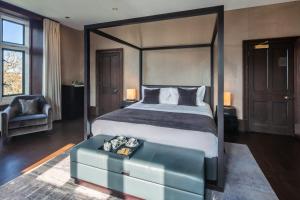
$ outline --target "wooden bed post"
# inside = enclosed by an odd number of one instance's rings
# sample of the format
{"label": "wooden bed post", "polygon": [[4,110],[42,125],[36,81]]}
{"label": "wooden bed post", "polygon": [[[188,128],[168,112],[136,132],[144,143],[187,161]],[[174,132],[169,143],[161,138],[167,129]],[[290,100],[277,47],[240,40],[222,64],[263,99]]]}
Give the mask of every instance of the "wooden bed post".
{"label": "wooden bed post", "polygon": [[141,98],[139,98],[141,101],[142,97],[142,93],[143,77],[143,51],[144,50],[140,49],[139,54],[139,97]]}
{"label": "wooden bed post", "polygon": [[218,23],[217,28],[218,33],[217,37],[218,43],[218,107],[217,111],[218,121],[218,154],[218,187],[223,188],[224,188],[224,112],[223,114],[224,108],[223,96],[224,92],[224,7],[222,7],[218,12],[217,23]]}
{"label": "wooden bed post", "polygon": [[211,96],[211,100],[210,104],[213,111],[214,109],[214,68],[215,64],[216,64],[214,59],[215,53],[214,51],[215,49],[214,45],[215,43],[218,30],[218,17],[217,15],[213,31],[213,33],[210,46],[211,66]]}
{"label": "wooden bed post", "polygon": [[84,137],[85,141],[90,135],[90,122],[89,118],[90,98],[90,30],[86,28],[84,30]]}
{"label": "wooden bed post", "polygon": [[211,64],[210,73],[211,73],[210,80],[210,105],[213,112],[214,110],[214,63],[215,65],[214,60],[214,43],[212,43],[210,47]]}

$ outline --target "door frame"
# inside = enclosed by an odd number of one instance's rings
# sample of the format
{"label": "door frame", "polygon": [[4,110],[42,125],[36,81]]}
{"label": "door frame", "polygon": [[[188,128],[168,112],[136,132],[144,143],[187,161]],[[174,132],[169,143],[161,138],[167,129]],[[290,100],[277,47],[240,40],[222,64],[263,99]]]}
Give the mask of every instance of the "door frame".
{"label": "door frame", "polygon": [[[280,38],[269,38],[259,39],[247,40],[243,40],[243,56],[242,60],[243,72],[243,127],[244,131],[248,132],[249,130],[249,101],[249,61],[248,56],[249,58],[249,52],[248,50],[252,43],[261,43],[265,41],[286,42],[291,42],[295,43],[300,37],[282,37]],[[295,60],[296,55],[295,57],[294,55],[294,81],[293,85],[294,89],[294,96],[296,91],[295,83],[296,79],[295,77],[297,70],[297,63]],[[295,127],[295,102],[296,96],[294,99],[294,104],[293,121]],[[295,129],[294,131],[293,135],[295,135]],[[294,47],[294,51],[295,53],[295,49]]]}
{"label": "door frame", "polygon": [[119,95],[120,103],[123,99],[123,95],[124,79],[124,65],[123,52],[124,52],[123,48],[114,48],[112,49],[100,49],[96,50],[95,55],[95,72],[96,72],[95,76],[96,92],[95,91],[96,97],[96,103],[95,101],[96,107],[96,115],[98,116],[100,113],[100,100],[101,102],[99,91],[100,85],[98,84],[100,79],[100,71],[99,66],[98,64],[99,60],[97,55],[103,53],[119,53],[120,55],[120,76],[122,80],[121,81],[122,85],[120,89],[119,90]]}

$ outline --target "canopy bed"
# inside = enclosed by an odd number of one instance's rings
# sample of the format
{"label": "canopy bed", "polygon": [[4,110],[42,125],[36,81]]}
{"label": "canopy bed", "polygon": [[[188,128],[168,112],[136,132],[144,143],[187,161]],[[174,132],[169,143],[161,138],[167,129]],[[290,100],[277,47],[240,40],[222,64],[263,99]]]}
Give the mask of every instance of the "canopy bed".
{"label": "canopy bed", "polygon": [[[199,149],[205,152],[205,158],[215,158],[215,164],[213,160],[206,159],[207,163],[211,162],[211,165],[205,165],[211,169],[206,172],[206,176],[211,176],[210,180],[215,180],[215,189],[222,189],[224,184],[223,160],[224,150],[223,132],[224,127],[223,104],[224,82],[224,6],[211,7],[157,15],[88,25],[84,29],[84,65],[85,95],[84,120],[84,138],[87,139],[93,135],[112,132],[117,135],[122,134],[124,130],[131,130],[129,133],[136,137],[141,137],[151,142],[169,145],[170,139],[175,146],[182,146],[175,141],[183,141],[189,143],[187,145],[194,145],[193,149]],[[91,32],[100,36],[135,49],[139,51],[139,84],[140,98],[143,98],[144,87],[148,88],[186,88],[191,89],[196,88],[200,89],[202,86],[164,85],[160,84],[150,85],[145,84],[143,78],[144,69],[143,64],[143,54],[148,51],[205,48],[209,48],[210,52],[210,85],[205,87],[205,96],[203,96],[202,103],[192,109],[188,106],[170,105],[154,104],[156,105],[144,105],[140,102],[136,103],[121,111],[116,111],[107,115],[102,116],[91,125],[90,111],[90,36]],[[140,46],[133,44],[101,30],[106,28],[145,23],[207,15],[216,14],[216,18],[210,41],[202,44],[167,45],[159,46]],[[212,125],[214,119],[212,109],[218,105],[217,114],[217,128],[213,130],[214,125]],[[178,121],[173,119],[177,117],[183,121],[181,125],[185,127],[178,126]],[[162,137],[153,137],[150,133],[159,133]],[[141,116],[138,120],[136,117],[132,118],[132,116]],[[184,141],[184,137],[191,139]],[[163,141],[169,141],[164,143]]]}

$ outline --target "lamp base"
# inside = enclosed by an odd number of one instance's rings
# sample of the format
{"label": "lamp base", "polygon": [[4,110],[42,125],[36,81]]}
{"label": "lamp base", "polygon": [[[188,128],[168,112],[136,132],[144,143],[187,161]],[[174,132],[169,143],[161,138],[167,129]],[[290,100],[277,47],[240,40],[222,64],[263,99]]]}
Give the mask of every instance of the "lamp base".
{"label": "lamp base", "polygon": [[127,99],[124,101],[131,102],[137,102],[137,100],[135,99]]}

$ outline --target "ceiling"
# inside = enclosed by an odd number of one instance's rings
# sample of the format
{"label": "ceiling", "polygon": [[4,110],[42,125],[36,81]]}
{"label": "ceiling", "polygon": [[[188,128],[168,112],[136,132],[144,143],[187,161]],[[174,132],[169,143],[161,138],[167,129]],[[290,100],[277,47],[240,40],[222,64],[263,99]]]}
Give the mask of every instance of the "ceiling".
{"label": "ceiling", "polygon": [[[60,22],[65,25],[82,31],[84,25],[110,21],[151,15],[186,10],[220,5],[224,5],[226,10],[230,10],[272,4],[294,1],[296,0],[4,0],[4,1],[53,19]],[[67,16],[71,17],[68,19],[64,18]]]}
{"label": "ceiling", "polygon": [[214,28],[217,18],[216,14],[211,14],[209,15],[197,16],[191,17],[159,21],[136,24],[131,25],[119,26],[109,28],[99,29],[100,30],[130,43],[140,47],[150,47],[165,46],[178,45],[201,44],[207,44],[211,42]]}

